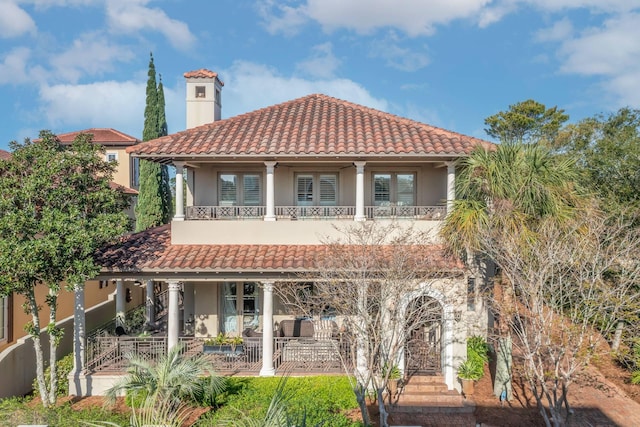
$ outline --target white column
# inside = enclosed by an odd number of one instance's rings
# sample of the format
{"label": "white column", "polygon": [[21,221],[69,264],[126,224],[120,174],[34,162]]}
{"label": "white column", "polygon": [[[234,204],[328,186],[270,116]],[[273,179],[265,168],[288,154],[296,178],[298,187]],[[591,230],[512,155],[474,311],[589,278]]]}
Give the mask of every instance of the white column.
{"label": "white column", "polygon": [[275,192],[274,173],[275,165],[278,163],[274,161],[268,161],[263,163],[266,165],[266,214],[264,218],[265,221],[276,221],[275,210]]}
{"label": "white column", "polygon": [[356,167],[356,208],[354,220],[357,221],[362,221],[366,220],[364,205],[364,167],[366,162],[362,161],[358,161],[353,163]]}
{"label": "white column", "polygon": [[118,279],[116,282],[116,296],[115,300],[116,310],[116,326],[120,326],[124,327],[126,323],[125,315],[126,311],[125,292],[124,283],[122,279]]}
{"label": "white column", "polygon": [[[73,386],[69,389],[75,389],[75,395],[82,396],[86,394],[87,390],[83,390],[83,386],[84,382],[81,382],[81,377],[85,368],[86,358],[86,334],[85,311],[85,296],[83,284],[76,284],[74,287],[74,334],[73,338],[74,356],[74,366],[72,374],[69,378]],[[65,379],[61,378],[62,382]]]}
{"label": "white column", "polygon": [[173,162],[176,169],[176,175],[175,179],[176,183],[175,192],[175,214],[173,220],[178,221],[182,221],[185,219],[184,210],[184,184],[183,175],[184,163],[180,162]]}
{"label": "white column", "polygon": [[274,376],[275,372],[273,360],[274,339],[273,336],[273,282],[263,282],[263,334],[262,339],[263,343],[262,348],[262,358],[263,364],[260,372],[260,376]]}
{"label": "white column", "polygon": [[168,317],[167,346],[169,351],[178,344],[179,330],[179,300],[180,282],[174,281],[168,281]]}
{"label": "white column", "polygon": [[153,280],[146,280],[146,321],[147,325],[152,327],[155,326],[155,301],[154,288],[154,284]]}
{"label": "white column", "polygon": [[447,213],[450,213],[453,208],[453,204],[455,200],[455,162],[446,162],[447,168]]}

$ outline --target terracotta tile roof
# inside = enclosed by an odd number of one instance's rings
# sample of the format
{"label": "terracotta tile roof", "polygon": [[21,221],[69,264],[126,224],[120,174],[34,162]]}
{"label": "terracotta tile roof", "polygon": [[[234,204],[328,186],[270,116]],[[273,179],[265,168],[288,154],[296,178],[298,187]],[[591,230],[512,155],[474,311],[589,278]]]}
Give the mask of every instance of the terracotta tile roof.
{"label": "terracotta tile roof", "polygon": [[137,190],[118,184],[112,181],[110,183],[109,181],[110,188],[115,189],[122,189],[122,190],[125,194],[134,195],[138,195],[139,193]]}
{"label": "terracotta tile roof", "polygon": [[493,146],[488,142],[320,94],[315,94],[169,135],[128,148],[127,152],[144,157],[182,157],[189,158],[197,156],[295,156],[306,155],[321,156],[374,157],[384,155],[458,156],[468,154],[478,145]]}
{"label": "terracotta tile roof", "polygon": [[93,142],[106,146],[121,146],[125,147],[135,145],[141,141],[136,138],[111,128],[92,128],[83,130],[56,135],[62,144],[71,144],[78,134],[93,134]]}
{"label": "terracotta tile roof", "polygon": [[[97,255],[97,261],[102,267],[103,272],[269,272],[300,272],[315,268],[315,263],[329,248],[325,245],[263,245],[241,244],[179,245],[171,245],[171,228],[169,224],[121,237],[118,242],[99,251]],[[436,268],[446,271],[461,271],[464,265],[458,260],[446,257],[441,247],[435,245],[422,247],[420,252],[428,264],[428,268]]]}
{"label": "terracotta tile roof", "polygon": [[6,160],[10,159],[12,155],[11,154],[10,152],[3,150],[0,149],[0,159],[2,159]]}
{"label": "terracotta tile roof", "polygon": [[201,69],[197,70],[191,71],[184,73],[184,77],[187,78],[207,78],[214,79],[214,78],[219,81],[222,86],[224,86],[224,84],[218,77],[218,73],[211,71],[207,69]]}

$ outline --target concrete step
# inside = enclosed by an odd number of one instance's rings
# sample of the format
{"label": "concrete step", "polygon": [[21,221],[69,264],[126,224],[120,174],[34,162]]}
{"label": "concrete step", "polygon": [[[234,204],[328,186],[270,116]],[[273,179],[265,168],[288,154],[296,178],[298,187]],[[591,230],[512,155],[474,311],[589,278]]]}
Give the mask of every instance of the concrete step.
{"label": "concrete step", "polygon": [[419,393],[426,392],[424,393],[435,392],[445,392],[449,391],[447,386],[444,384],[410,384],[403,385],[402,392],[404,394]]}
{"label": "concrete step", "polygon": [[422,384],[427,383],[445,384],[444,376],[440,375],[415,375],[407,378],[407,383],[417,384],[416,383]]}
{"label": "concrete step", "polygon": [[458,406],[436,405],[438,406],[428,405],[417,405],[397,403],[397,404],[386,405],[387,410],[390,414],[397,413],[433,413],[456,414],[472,414],[475,410],[475,404],[469,401],[465,401],[462,405]]}

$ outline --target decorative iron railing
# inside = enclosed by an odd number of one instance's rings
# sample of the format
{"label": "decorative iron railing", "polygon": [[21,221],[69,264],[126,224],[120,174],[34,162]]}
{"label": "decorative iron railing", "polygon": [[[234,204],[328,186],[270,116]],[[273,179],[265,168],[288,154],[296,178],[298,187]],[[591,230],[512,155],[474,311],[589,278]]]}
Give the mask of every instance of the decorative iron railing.
{"label": "decorative iron railing", "polygon": [[[279,338],[274,338],[274,351],[273,356],[274,366],[277,371],[305,373],[339,373],[352,370],[354,366],[353,348],[349,339],[345,338],[325,340],[317,340],[302,338]],[[86,372],[121,373],[126,370],[129,355],[133,354],[150,361],[155,361],[166,354],[167,342],[165,336],[136,337],[106,337],[98,336],[87,345],[87,359]],[[258,373],[262,367],[263,346],[261,337],[246,337],[233,352],[210,354],[206,355],[216,371],[223,374],[238,373]],[[179,337],[183,354],[189,356],[203,353],[204,338]]]}
{"label": "decorative iron railing", "polygon": [[[191,220],[262,220],[266,213],[266,206],[187,206],[186,211],[186,219]],[[402,206],[389,205],[385,206],[366,206],[364,214],[367,219],[402,219],[425,220],[443,220],[446,214],[446,206]],[[356,206],[275,206],[275,215],[278,219],[301,220],[317,220],[354,219]]]}

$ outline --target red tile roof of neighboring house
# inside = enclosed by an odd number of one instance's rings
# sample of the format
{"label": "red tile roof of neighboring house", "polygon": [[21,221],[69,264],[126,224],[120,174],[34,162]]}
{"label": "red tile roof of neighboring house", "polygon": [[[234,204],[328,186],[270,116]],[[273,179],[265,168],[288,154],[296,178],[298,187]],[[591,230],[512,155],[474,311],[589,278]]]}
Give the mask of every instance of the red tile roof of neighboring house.
{"label": "red tile roof of neighboring house", "polygon": [[[140,232],[124,236],[116,243],[101,250],[97,256],[97,261],[103,268],[103,272],[206,272],[296,272],[307,271],[314,268],[315,262],[325,254],[328,249],[328,245],[280,245],[226,244],[192,245],[171,245],[171,228],[169,224]],[[424,265],[432,271],[435,267],[441,271],[461,271],[464,267],[459,260],[447,257],[441,246],[423,246],[419,254],[424,255]]]}
{"label": "red tile roof of neighboring house", "polygon": [[62,144],[71,144],[78,134],[93,134],[93,142],[106,146],[121,146],[125,147],[135,145],[141,141],[136,138],[111,128],[92,128],[83,130],[56,135]]}
{"label": "red tile roof of neighboring house", "polygon": [[134,195],[138,195],[139,193],[137,190],[124,186],[121,185],[111,181],[110,183],[109,181],[110,188],[115,189],[122,189],[122,190],[125,194]]}
{"label": "red tile roof of neighboring house", "polygon": [[217,121],[143,143],[127,148],[127,152],[143,157],[172,158],[192,158],[200,156],[284,156],[375,157],[392,155],[401,156],[458,156],[468,154],[478,145],[493,146],[489,142],[432,126],[324,95],[314,94],[223,120]]}
{"label": "red tile roof of neighboring house", "polygon": [[184,73],[184,77],[187,78],[214,78],[218,80],[223,87],[224,83],[218,78],[218,73],[211,71],[207,69],[200,69],[198,70],[190,71]]}
{"label": "red tile roof of neighboring house", "polygon": [[11,154],[10,152],[3,150],[0,149],[0,159],[2,159],[6,160],[10,159],[12,155]]}

